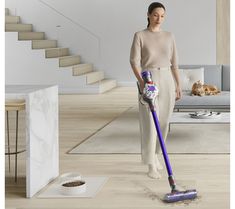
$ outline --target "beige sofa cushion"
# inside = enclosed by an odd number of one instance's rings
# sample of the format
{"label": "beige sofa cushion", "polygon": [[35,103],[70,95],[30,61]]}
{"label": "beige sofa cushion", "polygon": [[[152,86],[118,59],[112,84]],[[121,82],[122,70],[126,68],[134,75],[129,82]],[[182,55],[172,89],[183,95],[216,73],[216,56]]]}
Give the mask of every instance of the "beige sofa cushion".
{"label": "beige sofa cushion", "polygon": [[192,86],[196,81],[201,80],[201,81],[204,85],[204,68],[199,68],[195,69],[179,69],[179,73],[181,82],[181,87],[183,91],[191,91],[192,87]]}

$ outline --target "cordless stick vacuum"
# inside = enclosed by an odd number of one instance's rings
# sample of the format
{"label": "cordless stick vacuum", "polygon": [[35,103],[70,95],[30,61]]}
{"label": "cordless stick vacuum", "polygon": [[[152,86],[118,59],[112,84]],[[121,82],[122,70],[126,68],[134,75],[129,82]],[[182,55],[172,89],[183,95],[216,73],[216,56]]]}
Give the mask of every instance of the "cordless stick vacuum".
{"label": "cordless stick vacuum", "polygon": [[156,98],[158,94],[158,90],[157,86],[153,83],[152,78],[151,72],[149,71],[143,71],[141,74],[144,81],[145,85],[142,96],[144,101],[147,102],[150,108],[153,118],[156,129],[160,144],[168,174],[168,178],[171,189],[171,193],[167,193],[164,197],[163,201],[169,203],[185,200],[197,198],[197,191],[194,189],[190,190],[182,191],[177,190],[175,181],[173,175],[172,169],[170,163],[165,145],[160,128],[160,126],[156,112],[154,103]]}

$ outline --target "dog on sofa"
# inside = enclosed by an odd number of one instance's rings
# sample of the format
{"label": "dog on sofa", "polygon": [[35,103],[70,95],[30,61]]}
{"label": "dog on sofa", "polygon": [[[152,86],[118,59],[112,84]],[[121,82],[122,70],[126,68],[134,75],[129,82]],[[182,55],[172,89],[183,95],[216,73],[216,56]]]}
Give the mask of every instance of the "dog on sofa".
{"label": "dog on sofa", "polygon": [[220,93],[220,92],[216,86],[212,85],[203,84],[200,80],[196,82],[192,85],[192,89],[191,94],[194,95],[199,96],[203,96],[208,95],[206,96],[212,95],[216,95]]}

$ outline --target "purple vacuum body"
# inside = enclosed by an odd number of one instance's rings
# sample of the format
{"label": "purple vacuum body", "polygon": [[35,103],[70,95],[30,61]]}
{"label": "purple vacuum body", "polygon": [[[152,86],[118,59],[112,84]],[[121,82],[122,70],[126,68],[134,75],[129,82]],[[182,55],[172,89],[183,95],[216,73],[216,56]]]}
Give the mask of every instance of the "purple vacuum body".
{"label": "purple vacuum body", "polygon": [[168,156],[166,148],[160,128],[160,126],[158,118],[155,110],[155,106],[154,103],[156,98],[158,94],[158,90],[157,86],[153,83],[151,73],[150,71],[143,71],[141,74],[144,81],[145,85],[143,92],[143,98],[149,105],[153,118],[156,129],[160,144],[168,174],[168,179],[171,189],[171,193],[166,194],[164,197],[163,201],[170,203],[189,199],[193,199],[197,197],[197,192],[194,188],[193,190],[179,191],[177,190],[175,181],[174,179],[172,170]]}

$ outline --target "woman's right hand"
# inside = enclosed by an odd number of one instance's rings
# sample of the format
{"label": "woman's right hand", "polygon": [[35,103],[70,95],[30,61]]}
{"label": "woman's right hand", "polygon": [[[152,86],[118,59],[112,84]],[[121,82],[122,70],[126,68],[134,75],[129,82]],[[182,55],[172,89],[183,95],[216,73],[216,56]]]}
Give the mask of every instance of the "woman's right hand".
{"label": "woman's right hand", "polygon": [[145,86],[144,81],[145,80],[140,80],[139,82],[140,86],[140,90],[142,94],[143,92],[143,90]]}

